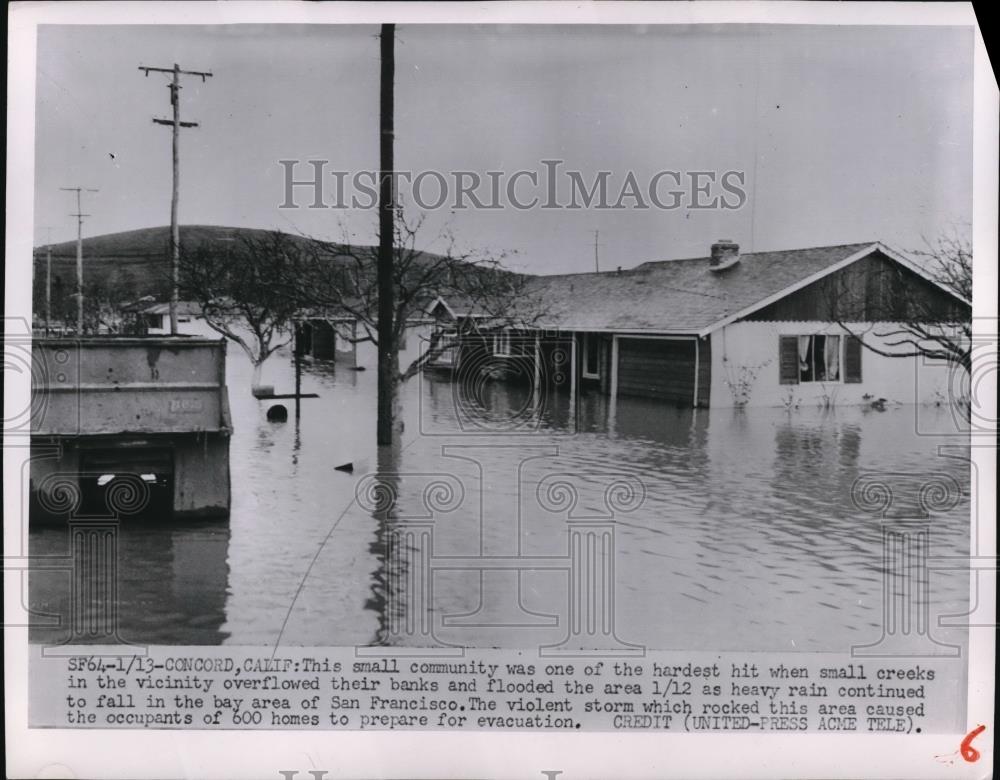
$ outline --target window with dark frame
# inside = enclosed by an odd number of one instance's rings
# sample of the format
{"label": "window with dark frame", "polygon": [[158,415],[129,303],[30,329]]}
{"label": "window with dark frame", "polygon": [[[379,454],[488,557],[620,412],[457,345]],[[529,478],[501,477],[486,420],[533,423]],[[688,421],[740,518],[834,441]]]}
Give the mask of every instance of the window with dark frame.
{"label": "window with dark frame", "polygon": [[779,336],[779,367],[781,384],[827,383],[861,383],[861,341],[853,336],[816,334],[805,336]]}
{"label": "window with dark frame", "polygon": [[510,331],[502,330],[494,333],[493,348],[493,354],[496,356],[510,357],[512,355],[510,347],[511,342],[510,335]]}
{"label": "window with dark frame", "polygon": [[440,351],[433,361],[435,364],[445,366],[455,366],[458,361],[459,347],[457,330],[444,330],[443,328],[438,344]]}
{"label": "window with dark frame", "polygon": [[839,335],[820,335],[798,336],[799,368],[799,383],[816,382],[840,382],[841,352],[841,339]]}
{"label": "window with dark frame", "polygon": [[583,365],[583,377],[588,378],[600,379],[600,342],[598,338],[592,334],[584,334],[583,341],[584,362]]}

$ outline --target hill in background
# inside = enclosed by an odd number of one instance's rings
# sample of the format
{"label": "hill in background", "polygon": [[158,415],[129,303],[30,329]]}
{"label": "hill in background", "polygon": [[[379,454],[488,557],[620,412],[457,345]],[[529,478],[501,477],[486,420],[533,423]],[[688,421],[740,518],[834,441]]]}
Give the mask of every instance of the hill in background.
{"label": "hill in background", "polygon": [[[84,296],[89,303],[100,301],[113,307],[149,296],[159,301],[169,300],[171,268],[169,226],[161,226],[83,238]],[[274,231],[250,228],[198,225],[183,225],[180,231],[182,253],[194,253],[198,250],[239,251],[241,245],[259,242]],[[54,319],[70,321],[75,318],[76,260],[76,241],[68,241],[51,245],[52,277],[52,315]],[[33,300],[35,314],[44,314],[47,247],[43,245],[34,249]],[[343,253],[343,244],[323,242],[287,233],[288,241],[309,248],[311,254],[319,253],[333,263],[354,264]],[[438,254],[418,252],[413,269],[416,274],[424,262],[433,263],[441,259]],[[356,245],[355,251],[366,252],[374,248]]]}
{"label": "hill in background", "polygon": [[[83,271],[85,300],[90,304],[99,301],[115,306],[134,301],[147,296],[159,301],[169,300],[171,284],[170,228],[161,226],[83,238]],[[52,318],[56,321],[71,321],[75,319],[76,261],[76,241],[67,241],[51,245]],[[219,252],[234,251],[245,242],[253,242],[275,232],[261,229],[198,225],[181,225],[181,252],[191,252],[208,247],[217,247]],[[45,311],[47,245],[34,248],[33,279],[33,309],[37,316],[43,316]],[[315,246],[311,239],[288,234],[292,242]],[[329,248],[331,258],[337,255],[339,245],[320,241],[322,247]]]}
{"label": "hill in background", "polygon": [[[163,226],[83,238],[84,285],[110,289],[117,288],[137,298],[150,295],[162,301],[169,297],[170,281],[170,254],[169,227]],[[256,229],[197,225],[181,226],[181,251],[192,251],[196,248],[216,244],[221,252],[241,240],[266,235],[269,231]],[[52,244],[52,291],[53,303],[73,294],[76,284],[76,241]],[[34,255],[35,305],[43,304],[46,266],[46,246],[35,247]],[[308,239],[293,237],[306,243]]]}

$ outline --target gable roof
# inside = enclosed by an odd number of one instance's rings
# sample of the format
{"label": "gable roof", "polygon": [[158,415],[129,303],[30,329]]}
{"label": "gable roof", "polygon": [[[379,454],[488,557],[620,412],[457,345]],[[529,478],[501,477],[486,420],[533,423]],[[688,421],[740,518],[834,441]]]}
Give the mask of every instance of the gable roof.
{"label": "gable roof", "polygon": [[877,242],[744,254],[739,263],[723,271],[711,271],[709,258],[646,262],[630,270],[536,277],[527,286],[541,301],[545,313],[534,327],[564,330],[705,335],[749,314],[877,251],[927,280],[954,298],[967,304],[961,297],[929,276],[927,272]]}
{"label": "gable roof", "polygon": [[[151,315],[165,315],[169,314],[170,306],[169,302],[162,302],[145,300],[141,300],[121,307],[122,311],[132,312],[140,314]],[[177,313],[181,316],[189,316],[200,317],[202,314],[202,306],[196,302],[186,301],[178,301],[177,306]]]}
{"label": "gable roof", "polygon": [[445,313],[453,319],[477,318],[484,319],[490,319],[490,315],[486,308],[481,301],[477,301],[468,296],[462,295],[457,295],[453,293],[446,297],[439,295],[422,308],[426,315],[434,315],[439,308],[443,309]]}

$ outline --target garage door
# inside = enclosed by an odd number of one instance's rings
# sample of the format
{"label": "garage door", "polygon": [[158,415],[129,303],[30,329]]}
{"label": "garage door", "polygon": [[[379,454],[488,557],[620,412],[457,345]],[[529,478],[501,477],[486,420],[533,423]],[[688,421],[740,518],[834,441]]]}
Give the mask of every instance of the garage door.
{"label": "garage door", "polygon": [[694,340],[638,339],[621,338],[619,342],[618,395],[648,398],[689,405],[693,403],[695,384],[695,344]]}

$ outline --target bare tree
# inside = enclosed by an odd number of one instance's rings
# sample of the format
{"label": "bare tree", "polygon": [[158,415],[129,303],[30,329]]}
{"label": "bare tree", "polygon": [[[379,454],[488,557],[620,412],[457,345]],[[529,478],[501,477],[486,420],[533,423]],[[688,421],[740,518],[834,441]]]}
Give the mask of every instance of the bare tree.
{"label": "bare tree", "polygon": [[84,315],[85,331],[95,333],[104,331],[110,333],[121,333],[126,326],[126,316],[123,308],[139,296],[139,287],[134,274],[126,268],[118,273],[114,277],[86,283],[84,289]]}
{"label": "bare tree", "polygon": [[[398,394],[400,385],[419,373],[424,366],[474,333],[482,333],[505,327],[531,327],[543,313],[541,299],[530,291],[529,278],[505,268],[506,254],[460,251],[451,236],[443,235],[447,247],[443,253],[428,253],[416,248],[425,223],[422,217],[407,221],[398,208],[394,220],[392,279],[393,300],[392,321],[387,347],[394,370],[388,378],[393,404],[394,430],[399,433]],[[324,316],[350,319],[357,325],[350,334],[337,333],[353,343],[369,342],[379,347],[378,246],[356,246],[349,242],[335,245],[312,241],[311,256],[294,276],[299,288],[289,295]],[[438,298],[475,316],[461,316],[446,328],[432,328],[418,357],[406,366],[399,367],[399,352],[408,328],[428,319],[428,309]]]}
{"label": "bare tree", "polygon": [[[356,245],[349,240],[337,244],[285,233],[253,231],[222,247],[220,242],[203,243],[180,255],[181,296],[198,304],[208,325],[244,350],[255,367],[254,387],[258,386],[261,367],[268,357],[291,340],[295,319],[310,315],[351,320],[357,326],[345,334],[341,328],[337,335],[352,342],[379,345],[379,313],[378,246]],[[531,291],[530,278],[505,268],[506,253],[458,251],[450,234],[441,236],[447,247],[442,253],[425,252],[416,247],[423,234],[423,217],[408,222],[399,208],[394,215],[392,276],[393,314],[387,347],[394,370],[387,377],[393,404],[393,429],[399,432],[398,395],[400,385],[416,375],[426,365],[473,334],[484,334],[503,327],[524,328],[534,325],[544,310],[539,296]],[[429,322],[428,308],[439,298],[473,316],[462,316],[444,328],[431,328],[417,358],[404,367],[399,364],[400,346],[413,326]]]}
{"label": "bare tree", "polygon": [[[126,305],[135,301],[141,294],[141,286],[134,272],[125,267],[85,277],[83,294],[84,300],[84,333],[90,334],[103,333],[121,333],[126,327]],[[77,309],[75,285],[70,290],[58,273],[53,273],[52,279],[50,320],[58,322],[71,322],[75,319]],[[43,257],[42,263],[35,262],[33,285],[33,304],[36,312],[45,313],[47,294],[46,287],[47,276]]]}
{"label": "bare tree", "polygon": [[256,231],[251,234],[243,234],[231,244],[221,248],[220,242],[199,244],[193,251],[182,251],[180,259],[180,290],[182,297],[199,304],[204,318],[210,327],[242,348],[254,365],[253,388],[259,387],[261,369],[268,357],[291,340],[293,322],[299,307],[290,278],[301,267],[303,240],[285,233]]}
{"label": "bare tree", "polygon": [[967,236],[954,229],[950,233],[942,236],[935,243],[924,239],[924,248],[913,250],[909,253],[925,265],[937,281],[953,291],[966,301],[971,302],[973,293],[972,278],[972,263],[973,257],[971,243]]}
{"label": "bare tree", "polygon": [[[925,240],[923,248],[909,252],[934,283],[915,278],[912,271],[897,265],[882,270],[876,297],[866,290],[860,295],[839,289],[834,294],[840,298],[835,306],[838,322],[847,332],[859,339],[866,349],[885,357],[925,357],[945,361],[971,371],[972,324],[971,317],[972,271],[972,251],[970,241],[955,230],[933,242]],[[862,330],[847,321],[871,323]],[[877,338],[864,338],[869,334]]]}

